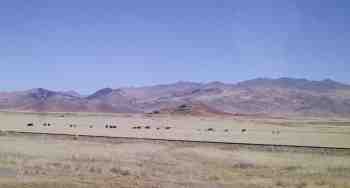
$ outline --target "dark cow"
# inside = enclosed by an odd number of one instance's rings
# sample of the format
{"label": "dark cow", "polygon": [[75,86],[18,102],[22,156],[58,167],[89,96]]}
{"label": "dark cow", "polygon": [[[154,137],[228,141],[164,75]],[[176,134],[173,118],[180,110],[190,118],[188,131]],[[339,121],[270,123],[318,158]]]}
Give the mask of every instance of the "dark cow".
{"label": "dark cow", "polygon": [[212,128],[208,128],[207,131],[214,132],[212,131],[216,131]]}
{"label": "dark cow", "polygon": [[114,125],[109,125],[108,127],[108,124],[106,128],[109,128],[114,129],[118,127]]}
{"label": "dark cow", "polygon": [[78,126],[74,124],[70,124],[69,127],[72,128],[76,128]]}

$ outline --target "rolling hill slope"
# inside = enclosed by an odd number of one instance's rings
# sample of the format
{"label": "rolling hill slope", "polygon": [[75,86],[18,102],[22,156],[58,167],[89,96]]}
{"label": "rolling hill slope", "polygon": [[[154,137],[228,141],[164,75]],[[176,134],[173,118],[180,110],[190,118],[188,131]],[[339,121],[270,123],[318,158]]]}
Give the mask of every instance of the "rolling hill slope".
{"label": "rolling hill slope", "polygon": [[52,91],[41,88],[18,92],[4,92],[0,93],[0,110],[11,110],[49,112],[53,111],[68,112],[106,112],[137,113],[157,111],[175,112],[181,105],[193,106],[196,111],[215,113],[246,114],[294,115],[315,116],[346,116],[350,115],[350,86],[332,80],[312,81],[304,79],[283,78],[277,79],[260,78],[241,82],[234,84],[229,84],[218,82],[205,83],[179,82],[172,84],[143,87],[125,88],[114,89],[106,88],[100,90],[88,96],[83,96],[73,91],[65,92]]}

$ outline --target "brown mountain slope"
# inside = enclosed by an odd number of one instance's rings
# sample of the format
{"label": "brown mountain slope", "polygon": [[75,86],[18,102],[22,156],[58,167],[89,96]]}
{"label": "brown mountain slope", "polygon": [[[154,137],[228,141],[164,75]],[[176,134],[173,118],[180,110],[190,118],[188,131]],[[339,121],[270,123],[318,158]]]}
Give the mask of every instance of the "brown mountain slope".
{"label": "brown mountain slope", "polygon": [[177,112],[178,106],[185,105],[191,106],[191,113],[216,114],[224,113],[237,114],[260,114],[283,115],[332,116],[346,116],[350,115],[350,86],[330,80],[314,81],[303,79],[279,78],[281,79],[256,79],[242,82],[235,84],[227,84],[219,82],[203,83],[179,82],[172,84],[145,87],[112,89],[108,88],[102,89],[89,96],[85,97],[73,92],[58,92],[41,89],[36,89],[20,92],[0,93],[0,109],[5,110],[48,111],[96,112],[125,112],[129,113],[146,112],[151,112],[155,110],[161,110]]}
{"label": "brown mountain slope", "polygon": [[198,103],[193,103],[191,104],[183,104],[175,107],[169,108],[164,108],[159,110],[155,110],[150,113],[151,114],[161,114],[180,115],[184,115],[203,116],[209,116],[222,115],[226,115],[231,116],[236,114],[227,113],[217,110],[214,109],[204,104]]}

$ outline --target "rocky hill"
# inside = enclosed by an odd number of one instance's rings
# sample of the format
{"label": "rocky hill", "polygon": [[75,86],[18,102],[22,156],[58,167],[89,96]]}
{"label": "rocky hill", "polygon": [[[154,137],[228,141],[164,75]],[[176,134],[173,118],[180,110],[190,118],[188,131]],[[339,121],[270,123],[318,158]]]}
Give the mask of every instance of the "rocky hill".
{"label": "rocky hill", "polygon": [[113,89],[109,88],[102,89],[88,96],[83,96],[74,91],[64,92],[46,90],[41,88],[18,92],[4,92],[0,93],[0,110],[8,110],[50,112],[54,111],[65,112],[101,112],[136,113],[147,113],[156,111],[163,112],[179,112],[183,113],[179,107],[183,106],[191,107],[191,114],[258,114],[277,115],[330,116],[350,116],[350,85],[343,84],[332,80],[312,81],[304,79],[283,78],[277,79],[260,78],[241,82],[234,84],[229,84],[218,82],[205,83],[179,82],[172,84],[143,87]]}

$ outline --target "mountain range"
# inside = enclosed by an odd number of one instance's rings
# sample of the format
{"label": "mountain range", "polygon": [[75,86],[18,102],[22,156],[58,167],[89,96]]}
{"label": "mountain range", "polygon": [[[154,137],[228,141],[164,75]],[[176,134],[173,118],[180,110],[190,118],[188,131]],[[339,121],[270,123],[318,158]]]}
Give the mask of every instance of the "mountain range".
{"label": "mountain range", "polygon": [[128,87],[115,89],[109,88],[101,89],[90,95],[84,96],[74,91],[63,92],[59,91],[52,91],[42,88],[38,88],[25,91],[11,92],[0,92],[0,110],[19,111],[48,112],[97,112],[120,113],[168,113],[199,114],[203,115],[214,114],[253,115],[273,115],[286,116],[290,115],[313,116],[350,116],[350,85],[345,84],[328,79],[320,81],[313,81],[305,79],[285,78],[274,79],[264,78],[259,78],[232,84],[217,82],[204,83],[184,82],[180,82],[169,84],[141,87]]}

